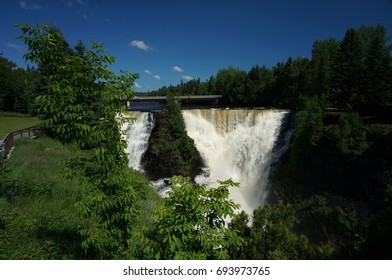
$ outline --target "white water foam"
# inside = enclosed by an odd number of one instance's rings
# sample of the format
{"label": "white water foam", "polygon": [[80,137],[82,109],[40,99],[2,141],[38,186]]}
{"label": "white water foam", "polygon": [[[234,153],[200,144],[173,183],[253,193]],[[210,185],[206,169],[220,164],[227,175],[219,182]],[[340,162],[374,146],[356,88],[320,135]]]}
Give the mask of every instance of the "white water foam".
{"label": "white water foam", "polygon": [[150,112],[131,112],[129,116],[135,120],[125,124],[124,130],[126,131],[126,135],[127,147],[126,151],[128,155],[128,166],[140,172],[144,172],[142,166],[142,158],[148,147],[148,141],[155,124],[154,114]]}
{"label": "white water foam", "polygon": [[230,198],[241,205],[241,209],[251,215],[254,209],[265,203],[270,166],[273,158],[273,148],[283,117],[288,112],[275,110],[225,110],[207,109],[205,110],[184,110],[183,114],[188,134],[194,141],[207,166],[206,172],[194,179],[198,184],[204,183],[211,186],[216,185],[216,180],[225,180],[231,178],[235,181],[240,183],[240,188],[233,188],[230,193]]}

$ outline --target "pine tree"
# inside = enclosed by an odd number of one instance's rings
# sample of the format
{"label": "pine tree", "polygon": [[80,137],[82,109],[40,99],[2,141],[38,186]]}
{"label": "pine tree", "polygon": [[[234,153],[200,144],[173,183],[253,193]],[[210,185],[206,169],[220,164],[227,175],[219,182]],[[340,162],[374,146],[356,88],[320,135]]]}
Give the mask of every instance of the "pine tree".
{"label": "pine tree", "polygon": [[335,60],[333,88],[333,101],[339,106],[343,108],[350,108],[359,107],[363,104],[362,83],[365,58],[364,47],[358,33],[355,29],[352,28],[347,31],[343,40],[340,44],[336,60]]}
{"label": "pine tree", "polygon": [[391,63],[390,48],[386,43],[388,39],[386,35],[386,29],[382,26],[377,26],[370,38],[369,47],[365,62],[366,68],[364,80],[366,91],[364,97],[366,103],[364,108],[374,113],[380,110],[382,111],[392,106],[392,92],[391,69]]}
{"label": "pine tree", "polygon": [[334,39],[330,39],[321,41],[318,40],[314,42],[312,50],[312,62],[311,60],[312,68],[312,87],[313,95],[317,97],[320,101],[324,103],[326,101],[331,99],[331,87],[333,71],[333,66],[339,47],[339,43]]}

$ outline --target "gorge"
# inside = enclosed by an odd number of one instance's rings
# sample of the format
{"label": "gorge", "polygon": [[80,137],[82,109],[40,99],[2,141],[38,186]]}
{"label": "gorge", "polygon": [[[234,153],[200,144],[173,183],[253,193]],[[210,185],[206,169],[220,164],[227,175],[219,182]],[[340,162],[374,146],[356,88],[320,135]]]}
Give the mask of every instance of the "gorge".
{"label": "gorge", "polygon": [[[241,209],[250,214],[259,206],[265,203],[268,191],[268,180],[272,163],[280,154],[287,142],[277,141],[284,118],[288,116],[288,111],[282,110],[250,109],[190,109],[181,111],[185,122],[188,135],[194,140],[195,145],[203,160],[205,166],[202,172],[193,179],[198,183],[213,186],[219,180],[225,180],[231,178],[236,182],[240,182],[240,187],[231,190],[230,196],[233,201],[241,205]],[[126,131],[127,151],[129,158],[129,166],[134,169],[143,172],[143,155],[148,147],[148,140],[156,121],[154,112],[130,112],[131,116],[136,119],[124,127]],[[285,134],[290,133],[290,130],[281,132]],[[164,188],[159,190],[163,192]]]}

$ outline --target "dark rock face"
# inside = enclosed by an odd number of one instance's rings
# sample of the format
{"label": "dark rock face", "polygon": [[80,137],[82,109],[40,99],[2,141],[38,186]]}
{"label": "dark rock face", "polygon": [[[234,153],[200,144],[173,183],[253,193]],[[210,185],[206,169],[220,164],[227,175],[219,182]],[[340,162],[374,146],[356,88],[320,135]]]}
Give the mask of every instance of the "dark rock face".
{"label": "dark rock face", "polygon": [[175,175],[191,177],[192,178],[200,174],[203,166],[203,161],[194,144],[194,142],[187,134],[185,127],[178,118],[183,116],[175,115],[168,111],[156,111],[156,123],[149,140],[149,146],[142,160],[144,169],[151,180],[157,180],[163,178],[171,177]]}

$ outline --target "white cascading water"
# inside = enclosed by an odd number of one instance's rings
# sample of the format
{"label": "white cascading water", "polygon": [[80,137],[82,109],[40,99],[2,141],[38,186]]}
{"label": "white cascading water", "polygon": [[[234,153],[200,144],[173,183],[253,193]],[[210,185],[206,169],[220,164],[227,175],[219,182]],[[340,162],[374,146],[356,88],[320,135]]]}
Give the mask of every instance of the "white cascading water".
{"label": "white cascading water", "polygon": [[240,183],[240,188],[233,188],[230,192],[230,198],[241,205],[241,209],[251,215],[254,209],[265,203],[270,165],[273,158],[273,148],[283,117],[288,112],[275,110],[231,110],[204,109],[200,110],[184,110],[183,114],[188,134],[194,141],[205,162],[207,169],[205,173],[195,178],[195,182],[215,185],[217,180],[225,180],[231,178],[235,181]]}
{"label": "white cascading water", "polygon": [[123,130],[126,133],[125,136],[127,143],[127,147],[126,151],[129,159],[128,166],[140,172],[143,172],[141,160],[148,147],[148,141],[155,124],[153,113],[149,112],[139,112],[135,111],[129,113],[128,117],[133,118],[134,120],[124,125]]}

